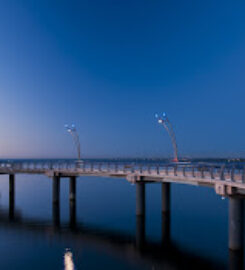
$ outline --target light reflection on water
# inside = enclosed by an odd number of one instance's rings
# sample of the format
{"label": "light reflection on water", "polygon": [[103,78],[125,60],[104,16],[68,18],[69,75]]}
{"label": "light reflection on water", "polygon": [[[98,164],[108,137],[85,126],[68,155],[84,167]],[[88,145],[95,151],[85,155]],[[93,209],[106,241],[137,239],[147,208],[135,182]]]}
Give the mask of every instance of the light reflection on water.
{"label": "light reflection on water", "polygon": [[67,249],[64,255],[64,270],[75,270],[75,268],[73,260],[73,256],[72,252],[68,249]]}

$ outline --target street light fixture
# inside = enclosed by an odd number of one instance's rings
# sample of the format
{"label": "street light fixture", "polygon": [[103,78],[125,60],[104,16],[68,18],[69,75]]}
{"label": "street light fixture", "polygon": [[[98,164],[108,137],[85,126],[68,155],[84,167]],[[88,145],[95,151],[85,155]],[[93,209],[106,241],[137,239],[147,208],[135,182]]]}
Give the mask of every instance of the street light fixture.
{"label": "street light fixture", "polygon": [[70,125],[72,126],[66,125],[65,124],[65,129],[66,129],[68,133],[70,133],[72,137],[77,150],[78,160],[79,162],[81,157],[80,144],[79,136],[76,129],[76,128],[74,124]]}
{"label": "street light fixture", "polygon": [[174,152],[174,157],[173,162],[178,162],[178,152],[176,140],[175,134],[173,128],[173,127],[166,114],[167,113],[163,113],[162,116],[160,116],[157,114],[155,114],[155,116],[159,124],[163,125],[164,129],[165,128],[169,135],[171,139],[172,144]]}

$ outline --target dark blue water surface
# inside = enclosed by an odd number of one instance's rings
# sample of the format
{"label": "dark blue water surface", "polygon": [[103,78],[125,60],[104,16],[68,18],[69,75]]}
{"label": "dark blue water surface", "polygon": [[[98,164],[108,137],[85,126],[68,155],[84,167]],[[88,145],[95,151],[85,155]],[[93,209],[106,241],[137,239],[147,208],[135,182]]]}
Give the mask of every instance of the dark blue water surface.
{"label": "dark blue water surface", "polygon": [[9,220],[8,204],[9,197],[8,193],[9,187],[8,176],[0,175],[0,235],[1,269],[64,269],[64,255],[68,248],[72,254],[76,269],[200,269],[234,269],[236,255],[230,253],[228,249],[228,199],[223,200],[210,188],[192,186],[176,184],[171,184],[171,227],[170,240],[167,244],[162,241],[161,191],[161,184],[146,184],[146,239],[141,247],[136,242],[135,186],[122,179],[113,178],[81,177],[77,178],[76,222],[70,223],[69,200],[69,179],[63,177],[61,181],[60,208],[60,223],[54,220],[52,213],[52,180],[44,175],[16,175],[16,184],[15,217]]}

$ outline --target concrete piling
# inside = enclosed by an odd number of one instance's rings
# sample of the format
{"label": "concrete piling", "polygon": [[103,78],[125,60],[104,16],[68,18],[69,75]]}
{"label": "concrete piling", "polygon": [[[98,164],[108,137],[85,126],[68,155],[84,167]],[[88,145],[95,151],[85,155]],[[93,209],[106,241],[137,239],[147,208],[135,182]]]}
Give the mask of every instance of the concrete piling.
{"label": "concrete piling", "polygon": [[162,183],[162,212],[166,213],[169,212],[170,212],[170,183]]}
{"label": "concrete piling", "polygon": [[59,227],[60,223],[60,177],[58,176],[54,176],[53,179],[53,209],[52,207],[53,215],[53,223],[55,227]]}
{"label": "concrete piling", "polygon": [[73,229],[75,229],[76,225],[76,178],[75,176],[71,176],[70,179],[70,185],[69,196],[70,204],[69,202],[70,208],[70,227]]}
{"label": "concrete piling", "polygon": [[58,176],[54,176],[53,179],[53,203],[59,203],[60,199],[60,177]]}
{"label": "concrete piling", "polygon": [[244,234],[243,236],[244,229],[243,222],[244,217],[243,216],[243,209],[244,207],[243,200],[239,198],[230,197],[229,200],[229,248],[232,250],[239,250],[243,249],[243,240]]}
{"label": "concrete piling", "polygon": [[145,216],[145,183],[143,182],[136,182],[136,215],[139,216]]}
{"label": "concrete piling", "polygon": [[12,219],[14,218],[15,206],[15,176],[14,174],[10,174],[9,177],[9,218]]}
{"label": "concrete piling", "polygon": [[136,246],[138,249],[142,249],[144,245],[145,239],[145,183],[141,181],[140,182],[136,182]]}
{"label": "concrete piling", "polygon": [[170,240],[170,229],[171,231],[170,222],[170,183],[162,183],[162,242],[163,244],[167,244]]}
{"label": "concrete piling", "polygon": [[75,176],[71,176],[70,179],[70,184],[69,197],[70,201],[75,201],[76,199],[76,178]]}

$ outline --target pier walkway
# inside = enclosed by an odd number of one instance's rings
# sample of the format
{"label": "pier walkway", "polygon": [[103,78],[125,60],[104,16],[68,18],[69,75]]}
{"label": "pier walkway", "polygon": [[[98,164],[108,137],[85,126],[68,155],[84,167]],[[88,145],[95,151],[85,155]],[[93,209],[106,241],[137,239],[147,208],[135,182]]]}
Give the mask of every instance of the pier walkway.
{"label": "pier walkway", "polygon": [[245,197],[245,168],[236,168],[235,166],[231,166],[203,164],[183,164],[179,163],[173,164],[160,164],[148,163],[130,164],[115,162],[82,162],[78,163],[74,162],[61,162],[39,161],[35,162],[8,162],[0,164],[0,174],[17,174],[21,173],[28,174],[44,174],[50,177],[59,176],[59,177],[84,176],[111,177],[118,177],[127,179],[130,183],[143,182],[165,182],[170,183],[172,182],[185,184],[205,186],[213,187],[216,193],[223,196],[238,195]]}

